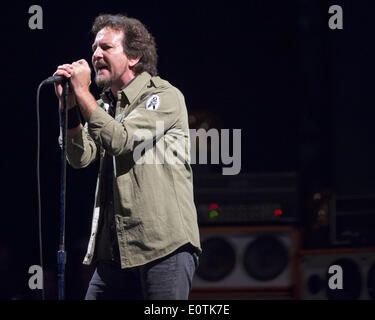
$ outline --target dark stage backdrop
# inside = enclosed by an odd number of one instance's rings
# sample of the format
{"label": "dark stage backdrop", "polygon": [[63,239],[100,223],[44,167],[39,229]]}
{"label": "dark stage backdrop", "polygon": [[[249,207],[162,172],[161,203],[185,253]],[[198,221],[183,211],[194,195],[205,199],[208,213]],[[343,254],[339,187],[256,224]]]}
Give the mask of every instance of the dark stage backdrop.
{"label": "dark stage backdrop", "polygon": [[[14,1],[1,11],[2,135],[2,155],[1,159],[2,195],[0,246],[0,265],[4,288],[0,290],[0,298],[38,299],[27,286],[29,265],[39,264],[37,206],[36,162],[37,139],[36,94],[39,83],[53,73],[58,65],[83,58],[91,62],[91,46],[93,39],[90,30],[94,18],[100,13],[124,13],[141,20],[155,37],[158,47],[160,76],[169,81],[184,93],[189,113],[205,110],[220,120],[222,128],[241,129],[242,171],[252,173],[297,171],[301,176],[302,197],[325,186],[348,193],[363,189],[375,191],[373,110],[374,100],[373,90],[374,52],[373,42],[375,5],[372,1],[283,1],[209,2],[199,1],[173,2],[165,1],[129,2],[108,0],[100,2]],[[60,151],[57,140],[59,134],[57,100],[51,86],[42,89],[40,97],[41,133],[41,182],[43,221],[43,238],[46,274],[50,287],[46,287],[48,298],[55,299],[56,255],[58,249],[60,160]],[[82,299],[92,270],[81,265],[89,235],[97,168],[95,164],[85,169],[77,170],[67,167],[67,193],[66,242],[68,255],[67,276],[67,298]],[[331,4],[340,4],[344,11],[344,30],[329,30],[328,25],[328,9]],[[31,30],[28,25],[30,5],[39,4],[43,10],[43,30]],[[99,91],[92,83],[92,91],[98,97]]]}

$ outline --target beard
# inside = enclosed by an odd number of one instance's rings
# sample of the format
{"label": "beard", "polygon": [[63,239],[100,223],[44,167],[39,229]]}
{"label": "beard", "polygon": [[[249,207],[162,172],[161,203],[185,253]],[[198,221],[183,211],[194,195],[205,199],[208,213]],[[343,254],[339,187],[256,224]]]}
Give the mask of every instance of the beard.
{"label": "beard", "polygon": [[111,77],[105,77],[102,75],[100,75],[96,74],[95,79],[95,81],[96,85],[100,88],[106,88],[111,87],[112,83],[112,81]]}

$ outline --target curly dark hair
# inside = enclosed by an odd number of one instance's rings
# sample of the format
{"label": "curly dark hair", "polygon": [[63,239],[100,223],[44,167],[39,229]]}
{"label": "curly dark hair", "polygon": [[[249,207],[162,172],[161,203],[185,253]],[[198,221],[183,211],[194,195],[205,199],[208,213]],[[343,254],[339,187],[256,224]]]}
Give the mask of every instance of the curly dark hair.
{"label": "curly dark hair", "polygon": [[150,34],[146,28],[139,20],[120,14],[110,15],[112,14],[101,14],[95,18],[91,31],[95,36],[99,31],[105,27],[109,27],[115,30],[119,30],[124,32],[123,46],[125,54],[130,58],[134,59],[135,58],[140,57],[139,62],[132,68],[136,75],[137,75],[145,71],[149,72],[153,76],[157,75],[157,62],[158,58],[156,48],[155,38]]}

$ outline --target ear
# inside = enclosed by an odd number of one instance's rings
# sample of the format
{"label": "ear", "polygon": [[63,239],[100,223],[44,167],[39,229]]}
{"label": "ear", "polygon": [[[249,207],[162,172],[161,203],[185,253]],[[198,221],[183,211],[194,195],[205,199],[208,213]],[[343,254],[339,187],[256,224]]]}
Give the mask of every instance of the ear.
{"label": "ear", "polygon": [[130,68],[134,67],[139,61],[140,59],[140,57],[136,57],[138,58],[128,58],[128,60]]}

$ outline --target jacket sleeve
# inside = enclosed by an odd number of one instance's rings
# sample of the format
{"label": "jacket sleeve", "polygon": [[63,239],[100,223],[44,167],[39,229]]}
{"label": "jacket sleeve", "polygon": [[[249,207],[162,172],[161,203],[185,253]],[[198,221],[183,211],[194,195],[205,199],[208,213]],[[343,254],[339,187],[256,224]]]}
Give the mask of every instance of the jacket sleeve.
{"label": "jacket sleeve", "polygon": [[[164,90],[154,91],[144,97],[137,103],[137,107],[133,110],[120,122],[116,121],[101,108],[97,108],[91,116],[88,122],[88,131],[93,140],[96,144],[101,146],[111,155],[116,156],[127,153],[132,152],[137,145],[142,141],[144,143],[148,142],[152,143],[159,137],[163,136],[169,129],[175,125],[178,120],[181,111],[181,107],[185,105],[183,95],[175,87],[170,87]],[[155,95],[158,102],[153,106],[150,102]]]}
{"label": "jacket sleeve", "polygon": [[[67,146],[66,144],[67,152],[67,159],[69,164],[74,168],[83,168],[87,166],[92,162],[98,158],[99,151],[99,147],[95,143],[88,133],[87,124],[82,129],[74,138],[67,138]],[[60,134],[59,140],[60,148],[62,145],[62,139]]]}

